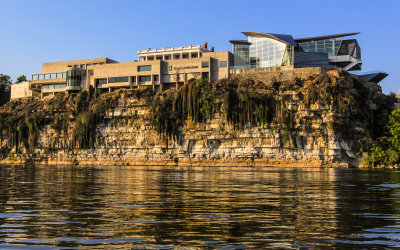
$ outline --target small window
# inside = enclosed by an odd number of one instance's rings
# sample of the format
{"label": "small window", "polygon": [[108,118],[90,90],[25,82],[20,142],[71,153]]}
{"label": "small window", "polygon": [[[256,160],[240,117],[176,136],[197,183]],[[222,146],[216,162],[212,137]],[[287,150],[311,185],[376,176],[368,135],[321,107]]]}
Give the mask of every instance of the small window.
{"label": "small window", "polygon": [[86,69],[86,65],[85,64],[81,64],[80,66],[81,68]]}
{"label": "small window", "polygon": [[221,67],[219,68],[223,68],[227,67],[227,61],[221,61],[219,65]]}
{"label": "small window", "polygon": [[39,80],[43,80],[44,79],[44,75],[42,74],[40,74],[39,76],[38,74]]}
{"label": "small window", "polygon": [[51,73],[50,76],[51,79],[56,79],[57,78],[57,74],[55,73]]}
{"label": "small window", "polygon": [[67,67],[72,67],[72,65],[68,65]]}
{"label": "small window", "polygon": [[132,83],[136,83],[136,76],[132,76],[131,78],[132,80],[131,81]]}
{"label": "small window", "polygon": [[56,79],[57,78],[63,78],[62,75],[62,73],[57,73]]}
{"label": "small window", "polygon": [[32,80],[38,80],[38,75],[32,75]]}
{"label": "small window", "polygon": [[139,82],[146,82],[151,81],[151,76],[139,76]]}
{"label": "small window", "polygon": [[44,77],[44,79],[50,79],[50,74],[45,74]]}
{"label": "small window", "polygon": [[75,68],[78,68],[80,66],[78,65],[74,65]]}
{"label": "small window", "polygon": [[149,71],[151,71],[151,65],[148,65],[144,66],[138,66],[138,72]]}
{"label": "small window", "polygon": [[158,82],[159,80],[159,75],[154,75],[153,77],[154,81]]}
{"label": "small window", "polygon": [[207,61],[203,61],[201,64],[202,68],[209,68],[209,62]]}
{"label": "small window", "polygon": [[66,78],[66,72],[65,72],[63,73],[62,74],[62,78]]}

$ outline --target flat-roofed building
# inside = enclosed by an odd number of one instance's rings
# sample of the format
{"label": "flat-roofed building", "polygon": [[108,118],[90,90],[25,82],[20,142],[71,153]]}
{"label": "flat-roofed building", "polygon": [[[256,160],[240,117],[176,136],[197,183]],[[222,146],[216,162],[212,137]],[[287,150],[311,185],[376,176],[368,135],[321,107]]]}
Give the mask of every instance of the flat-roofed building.
{"label": "flat-roofed building", "polygon": [[90,87],[111,91],[118,88],[138,88],[141,86],[150,86],[155,90],[160,91],[172,87],[177,88],[182,85],[191,78],[205,78],[211,81],[229,77],[229,68],[232,63],[232,54],[228,51],[213,52],[207,49],[207,43],[203,48],[199,45],[160,49],[138,51],[139,61],[128,62],[120,63],[108,58],[103,58],[44,63],[42,73],[32,74],[31,88],[40,91],[42,97],[52,96],[60,92],[77,92]]}
{"label": "flat-roofed building", "polygon": [[56,93],[61,92],[73,92],[80,91],[88,88],[87,83],[87,67],[93,66],[118,63],[117,62],[108,58],[99,58],[95,59],[91,59],[67,61],[43,63],[42,68],[42,73],[32,74],[31,89],[40,91],[42,97],[52,96]]}

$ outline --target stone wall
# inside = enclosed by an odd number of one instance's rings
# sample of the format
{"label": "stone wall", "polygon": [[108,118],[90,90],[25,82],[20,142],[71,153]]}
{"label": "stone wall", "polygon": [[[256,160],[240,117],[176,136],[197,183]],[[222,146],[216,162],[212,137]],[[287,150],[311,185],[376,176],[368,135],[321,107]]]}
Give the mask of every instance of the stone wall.
{"label": "stone wall", "polygon": [[[293,92],[291,100],[286,103],[287,110],[296,110],[295,128],[297,132],[283,136],[283,132],[280,127],[272,124],[258,127],[246,128],[242,131],[234,130],[231,124],[227,124],[222,114],[218,114],[212,119],[204,123],[193,124],[189,118],[177,138],[166,138],[160,135],[152,128],[149,117],[150,107],[144,100],[121,96],[118,106],[114,109],[107,112],[103,122],[97,125],[95,133],[96,141],[94,149],[69,149],[65,147],[65,139],[70,140],[71,133],[59,133],[47,126],[40,132],[35,150],[29,153],[23,149],[20,153],[13,152],[1,163],[17,163],[32,162],[46,164],[93,164],[116,165],[208,165],[212,166],[219,165],[223,166],[230,165],[273,166],[277,165],[300,166],[319,166],[323,165],[332,166],[355,166],[359,164],[361,156],[358,149],[360,141],[368,132],[362,123],[353,123],[354,131],[359,131],[344,139],[334,132],[333,128],[326,125],[340,115],[328,106],[313,104],[308,107],[300,105],[297,101],[298,96]],[[271,72],[252,72],[236,76],[242,79],[249,78],[255,81],[288,81],[308,78],[313,75],[318,75],[326,71],[322,68],[310,68],[289,71]]]}

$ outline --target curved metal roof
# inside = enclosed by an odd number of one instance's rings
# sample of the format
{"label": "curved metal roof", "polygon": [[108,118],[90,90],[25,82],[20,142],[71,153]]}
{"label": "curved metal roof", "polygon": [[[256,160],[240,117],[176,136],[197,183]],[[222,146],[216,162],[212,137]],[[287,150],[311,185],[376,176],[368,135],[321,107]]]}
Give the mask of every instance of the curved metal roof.
{"label": "curved metal roof", "polygon": [[265,33],[255,32],[251,32],[243,31],[240,33],[242,33],[247,36],[257,37],[261,37],[273,39],[278,41],[281,42],[295,46],[297,46],[297,45],[295,41],[291,35],[283,34]]}
{"label": "curved metal roof", "polygon": [[352,33],[347,33],[335,34],[319,36],[312,37],[308,37],[295,39],[296,42],[303,42],[319,40],[323,40],[327,39],[343,37],[356,35],[361,33],[359,32],[354,32]]}

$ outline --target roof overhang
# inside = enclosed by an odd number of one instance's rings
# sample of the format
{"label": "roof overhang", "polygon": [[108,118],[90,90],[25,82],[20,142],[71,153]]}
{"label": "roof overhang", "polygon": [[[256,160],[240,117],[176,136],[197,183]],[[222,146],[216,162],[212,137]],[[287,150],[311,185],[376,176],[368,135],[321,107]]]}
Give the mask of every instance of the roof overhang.
{"label": "roof overhang", "polygon": [[280,42],[294,46],[298,46],[297,45],[295,41],[291,35],[283,34],[266,33],[254,32],[242,31],[241,33],[249,37],[259,37],[272,39]]}
{"label": "roof overhang", "polygon": [[360,75],[362,74],[356,75],[358,76],[360,80],[367,82],[371,82],[378,83],[382,81],[382,80],[388,76],[388,74],[384,72],[376,72],[374,73],[367,73]]}
{"label": "roof overhang", "polygon": [[252,43],[246,40],[229,40],[230,43],[235,44],[242,44],[251,45]]}
{"label": "roof overhang", "polygon": [[295,39],[295,43],[296,41],[297,43],[310,41],[323,40],[337,38],[349,36],[351,36],[356,35],[361,33],[359,32],[355,32],[351,33],[347,33],[335,34],[319,36],[312,37],[308,37]]}

